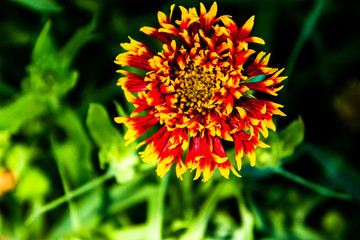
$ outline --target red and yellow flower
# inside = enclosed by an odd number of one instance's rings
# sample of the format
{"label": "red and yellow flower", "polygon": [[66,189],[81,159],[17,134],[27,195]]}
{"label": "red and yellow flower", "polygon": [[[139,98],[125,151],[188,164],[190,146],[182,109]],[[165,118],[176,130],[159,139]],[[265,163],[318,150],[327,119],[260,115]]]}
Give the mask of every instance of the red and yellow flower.
{"label": "red and yellow flower", "polygon": [[[144,76],[123,70],[117,71],[125,76],[120,78],[117,85],[121,86],[128,101],[134,105],[135,109],[129,117],[115,117],[116,122],[125,124],[128,128],[125,138],[128,145],[157,123],[161,125],[161,130],[137,146],[148,144],[140,154],[143,161],[157,163],[157,174],[163,177],[175,163],[177,176],[181,179],[183,174],[188,169],[196,171],[194,180],[203,175],[203,181],[208,181],[216,167],[225,178],[229,177],[230,171],[237,176],[242,164],[243,155],[246,154],[253,167],[255,163],[255,147],[269,147],[260,140],[260,134],[267,138],[268,129],[276,130],[272,118],[273,114],[285,116],[279,109],[282,105],[266,100],[257,99],[252,95],[257,91],[276,96],[281,87],[275,86],[287,77],[279,76],[283,69],[267,67],[270,55],[260,51],[254,58],[255,51],[248,47],[249,43],[265,44],[263,39],[249,35],[254,23],[254,16],[250,17],[240,29],[229,15],[217,17],[217,3],[213,4],[208,12],[201,2],[199,15],[195,8],[186,9],[180,6],[181,19],[172,23],[173,4],[170,9],[170,15],[166,16],[163,12],[158,12],[159,28],[144,27],[139,30],[163,43],[161,51],[155,52],[144,44],[130,38],[130,43],[120,44],[127,51],[116,56],[116,64],[135,68],[145,71]],[[233,141],[236,149],[235,159],[237,171],[233,166],[224,149],[222,141]],[[183,160],[183,154],[187,149],[187,155]],[[141,112],[146,112],[146,115],[137,116]]]}

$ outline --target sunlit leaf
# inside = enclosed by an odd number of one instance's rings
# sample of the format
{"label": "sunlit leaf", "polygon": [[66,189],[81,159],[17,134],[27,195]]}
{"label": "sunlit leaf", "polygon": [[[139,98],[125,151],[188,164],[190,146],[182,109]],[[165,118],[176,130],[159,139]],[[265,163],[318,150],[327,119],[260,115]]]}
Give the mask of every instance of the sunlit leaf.
{"label": "sunlit leaf", "polygon": [[112,169],[112,171],[116,172],[117,179],[121,182],[129,180],[133,178],[135,173],[134,167],[138,162],[138,157],[134,151],[134,145],[130,145],[129,147],[125,148],[124,142],[123,138],[115,127],[103,106],[99,104],[92,103],[89,108],[86,123],[90,133],[95,142],[100,149],[99,154],[100,165],[103,169],[108,162]]}
{"label": "sunlit leaf", "polygon": [[29,147],[22,145],[18,144],[13,146],[8,151],[4,162],[6,167],[12,171],[16,176],[21,177],[22,174],[26,172],[31,162],[32,158],[34,155],[34,150]]}
{"label": "sunlit leaf", "polygon": [[56,47],[50,34],[51,22],[52,21],[47,21],[39,35],[37,39],[34,47],[32,53],[32,60],[36,62],[36,61],[40,61],[47,57],[55,51],[56,51]]}
{"label": "sunlit leaf", "polygon": [[24,173],[18,181],[18,185],[16,188],[15,196],[21,201],[28,200],[32,200],[44,197],[49,191],[50,189],[50,183],[48,178],[43,172],[38,169],[33,167],[28,169]]}
{"label": "sunlit leaf", "polygon": [[102,105],[95,103],[91,103],[88,112],[86,120],[86,124],[89,130],[91,136],[99,148],[117,142],[121,142],[123,138],[121,136],[118,131],[114,126],[113,121],[111,121],[109,116],[105,109]]}
{"label": "sunlit leaf", "polygon": [[11,136],[9,132],[7,131],[0,131],[0,162],[1,164],[4,156],[11,144]]}
{"label": "sunlit leaf", "polygon": [[10,133],[14,133],[18,131],[19,127],[21,127],[24,123],[28,122],[32,119],[41,115],[47,110],[47,106],[43,99],[33,94],[25,94],[27,95],[22,95],[9,104],[4,106],[0,108],[0,131],[9,131]]}

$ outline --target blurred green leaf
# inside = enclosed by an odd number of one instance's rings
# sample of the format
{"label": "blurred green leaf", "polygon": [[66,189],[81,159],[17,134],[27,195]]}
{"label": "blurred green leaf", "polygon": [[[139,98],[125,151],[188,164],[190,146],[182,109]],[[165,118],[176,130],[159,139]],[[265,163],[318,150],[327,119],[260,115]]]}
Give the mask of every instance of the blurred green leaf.
{"label": "blurred green leaf", "polygon": [[292,155],[296,147],[302,143],[304,139],[305,132],[305,128],[304,123],[301,117],[299,116],[297,120],[295,120],[292,122],[286,127],[279,132],[279,138],[283,143],[282,151],[280,155],[278,158],[288,157],[288,156]]}
{"label": "blurred green leaf", "polygon": [[110,239],[119,239],[134,240],[151,238],[151,235],[149,235],[149,229],[147,225],[143,224],[137,224],[139,225],[134,225],[124,228],[116,230],[113,232],[109,234],[112,238]]}
{"label": "blurred green leaf", "polygon": [[42,95],[46,94],[49,95],[49,102],[54,101],[52,98],[63,95],[68,92],[71,88],[75,86],[78,75],[77,72],[64,67],[57,57],[57,49],[53,41],[50,33],[51,21],[47,21],[37,39],[32,52],[32,62],[27,67],[28,76],[23,79],[22,86],[25,91],[32,91]]}
{"label": "blurred green leaf", "polygon": [[169,173],[162,178],[160,179],[160,183],[155,193],[149,196],[148,219],[148,234],[146,238],[146,239],[151,240],[161,240],[162,238],[163,226],[165,197],[166,195],[169,178]]}
{"label": "blurred green leaf", "polygon": [[[90,157],[91,144],[87,134],[78,115],[73,110],[64,108],[62,112],[59,112],[55,120],[58,126],[60,127],[59,132],[53,132],[51,144],[54,155],[57,161],[64,166],[71,182],[76,186],[90,178],[92,174],[92,167]],[[78,174],[80,170],[82,174]]]}
{"label": "blurred green leaf", "polygon": [[126,148],[125,149],[125,144],[122,136],[114,126],[104,107],[99,104],[92,103],[90,104],[86,121],[86,124],[92,137],[97,145],[100,149],[99,154],[100,165],[103,169],[108,162],[112,169],[112,170],[116,172],[117,180],[121,182],[127,181],[133,178],[135,173],[134,167],[138,162],[138,157],[135,153],[133,144]]}
{"label": "blurred green leaf", "polygon": [[97,17],[93,17],[93,18],[89,24],[83,27],[79,28],[67,42],[63,48],[59,50],[58,55],[57,53],[57,58],[61,61],[64,68],[70,66],[76,55],[85,44],[93,40],[94,40],[95,36],[97,36],[93,33],[97,25],[98,21]]}
{"label": "blurred green leaf", "polygon": [[16,176],[22,176],[23,173],[26,173],[32,159],[34,153],[34,149],[31,148],[24,145],[16,144],[9,149],[6,155],[5,164],[5,166],[11,170]]}
{"label": "blurred green leaf", "polygon": [[215,209],[220,197],[220,194],[223,188],[224,188],[225,182],[222,182],[217,185],[211,192],[210,190],[210,194],[202,205],[200,210],[197,216],[193,219],[189,225],[189,226],[185,233],[181,236],[180,240],[198,240],[203,239],[204,236],[206,232],[206,228],[211,217]]}
{"label": "blurred green leaf", "polygon": [[58,50],[54,43],[50,32],[51,22],[47,21],[37,39],[32,54],[32,62],[27,67],[28,76],[24,79],[22,84],[25,91],[36,91],[37,93],[49,95],[49,101],[54,103],[54,98],[63,96],[73,88],[76,84],[78,76],[77,71],[71,69],[70,66],[76,55],[83,46],[94,38],[93,32],[97,23],[95,16],[92,21],[86,26],[78,29],[72,37],[68,41],[62,49]]}
{"label": "blurred green leaf", "polygon": [[29,9],[39,12],[45,13],[60,12],[62,11],[62,7],[59,5],[53,0],[10,0],[8,1],[13,2],[21,5]]}
{"label": "blurred green leaf", "polygon": [[304,139],[305,132],[305,128],[304,123],[301,117],[297,117],[299,118],[295,120],[279,132],[269,132],[269,137],[263,141],[271,147],[269,148],[257,148],[256,150],[257,160],[256,167],[260,168],[273,167],[278,166],[282,164],[281,160],[286,157],[291,156],[294,152],[296,147],[302,143]]}
{"label": "blurred green leaf", "polygon": [[234,193],[237,200],[239,212],[239,214],[241,218],[241,225],[234,234],[234,235],[233,239],[237,239],[250,240],[254,239],[255,218],[254,215],[249,209],[246,205],[242,191],[235,191],[233,190],[239,188],[236,183],[237,182],[233,181],[232,190]]}
{"label": "blurred green leaf", "polygon": [[351,196],[348,194],[337,192],[333,190],[329,189],[318,184],[312,182],[302,177],[288,171],[280,167],[275,167],[270,169],[275,173],[280,175],[306,187],[313,190],[318,193],[324,196],[342,199],[347,200],[351,199]]}
{"label": "blurred green leaf", "polygon": [[48,55],[51,54],[56,51],[56,47],[50,34],[51,23],[52,22],[48,20],[45,24],[37,39],[33,49],[31,57],[32,57],[32,61],[36,62],[37,61],[43,61],[41,60],[46,59],[50,56]]}
{"label": "blurred green leaf", "polygon": [[[316,25],[317,21],[321,14],[325,6],[327,1],[323,0],[316,0],[313,7],[309,14],[305,20],[301,31],[293,48],[288,60],[286,71],[286,75],[289,76],[292,74],[294,68],[299,55],[303,46],[308,39]],[[288,81],[284,81],[284,88],[286,88]]]}
{"label": "blurred green leaf", "polygon": [[11,144],[11,136],[9,132],[7,131],[0,131],[0,163],[2,163],[3,159],[4,156]]}
{"label": "blurred green leaf", "polygon": [[26,94],[20,96],[11,103],[0,108],[0,131],[8,131],[11,133],[16,133],[21,126],[25,123],[30,121],[34,118],[39,116],[44,113],[47,109],[47,105],[42,98],[34,94]]}
{"label": "blurred green leaf", "polygon": [[28,200],[32,200],[42,198],[47,194],[49,193],[50,187],[50,182],[47,176],[40,170],[34,167],[30,168],[28,168],[23,174],[19,180],[16,189],[15,194],[17,198],[21,201]]}
{"label": "blurred green leaf", "polygon": [[353,195],[356,199],[360,200],[360,175],[358,171],[348,161],[343,155],[336,151],[314,145],[315,144],[307,144],[306,147],[314,160],[321,164],[322,169],[324,169],[328,178],[334,182],[341,185],[345,189]]}
{"label": "blurred green leaf", "polygon": [[100,104],[95,103],[91,103],[89,107],[87,116],[86,120],[86,124],[89,130],[91,136],[99,148],[119,142],[123,142],[123,138],[113,124],[113,121],[111,121],[109,116],[104,107]]}

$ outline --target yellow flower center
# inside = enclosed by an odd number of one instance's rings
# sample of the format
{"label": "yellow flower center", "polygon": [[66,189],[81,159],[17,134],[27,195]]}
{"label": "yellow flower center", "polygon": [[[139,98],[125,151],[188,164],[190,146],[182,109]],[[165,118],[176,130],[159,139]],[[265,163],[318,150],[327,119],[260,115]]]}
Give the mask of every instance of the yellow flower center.
{"label": "yellow flower center", "polygon": [[214,91],[216,87],[216,76],[214,72],[211,72],[203,68],[204,67],[195,66],[191,64],[181,71],[177,72],[177,77],[174,81],[179,83],[179,86],[175,89],[178,95],[178,99],[179,107],[184,113],[194,113],[194,110],[205,115],[206,111],[205,110],[209,108],[209,102],[214,95]]}

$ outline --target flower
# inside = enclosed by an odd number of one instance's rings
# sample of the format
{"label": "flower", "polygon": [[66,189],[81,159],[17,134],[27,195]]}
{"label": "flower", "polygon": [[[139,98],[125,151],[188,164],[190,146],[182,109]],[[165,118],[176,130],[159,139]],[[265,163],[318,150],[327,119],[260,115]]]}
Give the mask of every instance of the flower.
{"label": "flower", "polygon": [[11,171],[2,169],[0,169],[0,197],[5,193],[9,191],[10,191],[15,188],[16,183],[14,175]]}
{"label": "flower", "polygon": [[[216,166],[224,177],[228,179],[230,171],[239,178],[243,154],[247,155],[251,165],[255,166],[255,147],[269,147],[260,140],[260,133],[267,138],[268,129],[276,130],[272,118],[273,114],[285,116],[279,109],[282,105],[266,100],[257,99],[252,95],[256,91],[262,92],[276,96],[281,87],[274,87],[286,78],[278,76],[285,69],[280,69],[267,67],[270,55],[262,51],[254,57],[255,51],[248,48],[249,43],[265,44],[263,39],[249,35],[254,23],[254,15],[239,29],[229,15],[217,17],[217,5],[215,1],[208,12],[202,3],[200,3],[200,15],[195,8],[186,9],[180,5],[181,19],[172,24],[172,14],[175,6],[171,5],[169,18],[162,12],[158,12],[159,28],[144,27],[139,30],[163,43],[161,51],[156,53],[144,44],[130,38],[130,43],[120,44],[127,51],[116,56],[115,64],[136,68],[145,71],[144,75],[122,70],[117,71],[124,75],[117,83],[124,91],[127,101],[135,105],[135,109],[129,117],[116,117],[115,121],[126,125],[128,129],[124,137],[128,145],[157,123],[162,127],[158,132],[137,146],[147,145],[140,154],[143,161],[157,163],[157,174],[163,177],[175,163],[177,177],[182,179],[182,174],[188,170],[196,170],[194,179],[199,178],[202,173],[204,182],[210,179]],[[224,149],[222,141],[233,141],[236,149],[235,158],[237,171],[233,166]],[[182,155],[188,148],[187,156],[183,160]],[[138,116],[142,111],[148,114]]]}

